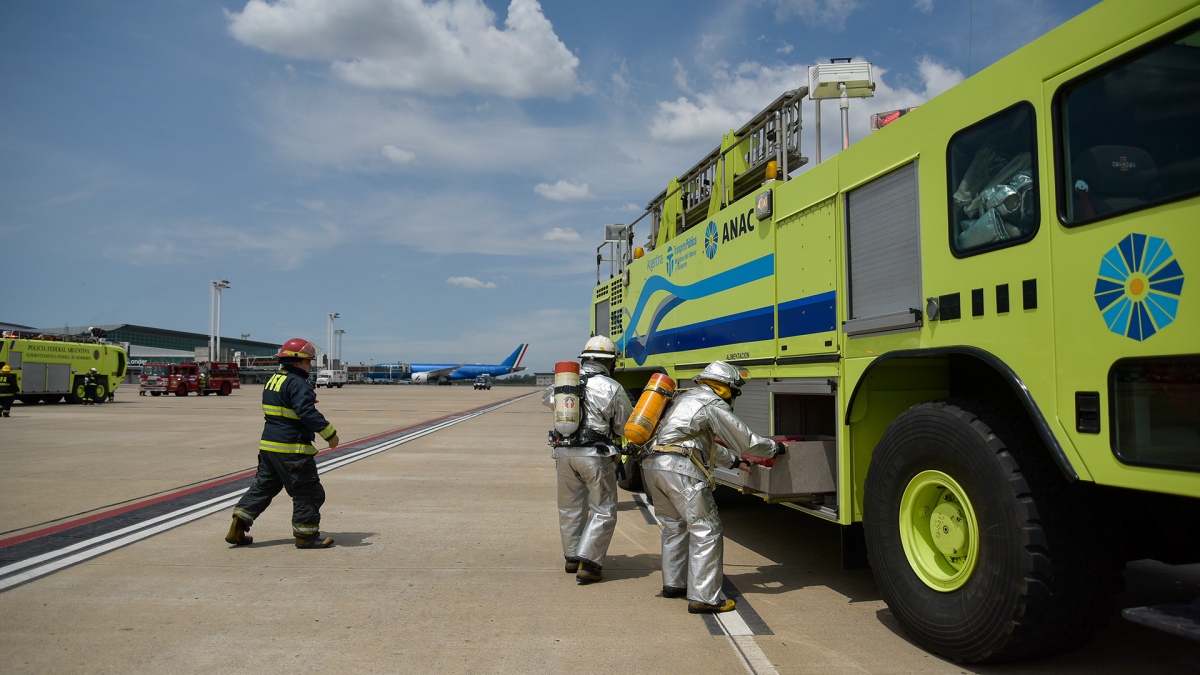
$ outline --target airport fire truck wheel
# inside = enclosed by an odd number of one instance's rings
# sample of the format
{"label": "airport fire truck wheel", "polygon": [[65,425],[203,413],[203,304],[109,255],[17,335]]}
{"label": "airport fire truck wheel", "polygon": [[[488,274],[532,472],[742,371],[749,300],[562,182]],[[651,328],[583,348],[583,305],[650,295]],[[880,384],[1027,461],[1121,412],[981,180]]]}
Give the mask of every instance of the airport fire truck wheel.
{"label": "airport fire truck wheel", "polygon": [[222,383],[218,393],[219,396],[228,396],[231,392],[232,388],[229,382]]}
{"label": "airport fire truck wheel", "polygon": [[864,487],[864,524],[870,565],[885,601],[900,623],[927,649],[963,662],[1002,661],[1046,656],[1083,646],[1107,621],[1120,588],[1119,546],[1105,540],[1085,493],[1065,481],[1023,411],[971,399],[920,403],[893,421],[876,447]]}
{"label": "airport fire truck wheel", "polygon": [[108,392],[107,386],[103,383],[98,383],[96,386],[96,395],[95,404],[100,404],[107,400],[106,399]]}
{"label": "airport fire truck wheel", "polygon": [[162,392],[156,391],[152,391],[151,390],[150,395],[155,397],[159,396]]}
{"label": "airport fire truck wheel", "polygon": [[71,392],[68,396],[68,402],[73,403],[82,403],[86,392],[85,389],[82,378],[77,379]]}
{"label": "airport fire truck wheel", "polygon": [[187,396],[188,392],[186,385],[181,384],[175,392],[175,396],[183,397]]}

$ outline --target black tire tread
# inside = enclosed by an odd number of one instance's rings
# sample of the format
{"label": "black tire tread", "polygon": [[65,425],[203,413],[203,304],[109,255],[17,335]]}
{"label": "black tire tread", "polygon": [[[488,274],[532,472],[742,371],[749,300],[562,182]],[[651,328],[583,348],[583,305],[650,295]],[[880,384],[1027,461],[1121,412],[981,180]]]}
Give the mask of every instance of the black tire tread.
{"label": "black tire tread", "polygon": [[[1023,592],[1017,599],[1002,631],[992,644],[972,644],[969,638],[957,644],[932,646],[938,651],[963,662],[994,662],[1039,658],[1075,649],[1086,643],[1108,622],[1121,587],[1119,547],[1098,524],[1099,505],[1085,485],[1068,483],[1052,460],[1024,411],[1011,405],[978,399],[958,398],[918,404],[895,420],[876,449],[877,455],[901,420],[928,413],[946,415],[971,429],[992,452],[1008,483],[1019,517],[1023,554],[1021,568]],[[867,494],[873,489],[871,475],[867,477]]]}

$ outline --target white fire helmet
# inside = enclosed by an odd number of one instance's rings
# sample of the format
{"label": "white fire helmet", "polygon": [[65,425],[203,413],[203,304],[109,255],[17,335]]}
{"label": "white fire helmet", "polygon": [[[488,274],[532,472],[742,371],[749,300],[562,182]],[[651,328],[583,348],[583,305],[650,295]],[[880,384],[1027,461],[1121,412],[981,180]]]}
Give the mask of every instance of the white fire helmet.
{"label": "white fire helmet", "polygon": [[718,360],[711,363],[699,374],[692,378],[694,382],[699,383],[703,380],[709,380],[726,384],[736,391],[745,385],[749,373],[743,373],[733,366],[723,361]]}
{"label": "white fire helmet", "polygon": [[607,360],[606,364],[611,368],[614,363],[617,356],[617,349],[612,340],[605,336],[594,336],[588,340],[579,358],[582,360],[586,359]]}

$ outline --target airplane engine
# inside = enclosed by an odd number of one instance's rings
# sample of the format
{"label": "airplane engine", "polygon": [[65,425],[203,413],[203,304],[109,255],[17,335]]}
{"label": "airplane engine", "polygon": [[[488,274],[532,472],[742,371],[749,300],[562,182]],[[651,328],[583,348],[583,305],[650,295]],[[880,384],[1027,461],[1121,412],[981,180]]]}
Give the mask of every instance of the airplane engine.
{"label": "airplane engine", "polygon": [[412,382],[418,384],[425,384],[429,382],[429,377],[428,373],[424,372],[418,373],[412,373],[411,378]]}

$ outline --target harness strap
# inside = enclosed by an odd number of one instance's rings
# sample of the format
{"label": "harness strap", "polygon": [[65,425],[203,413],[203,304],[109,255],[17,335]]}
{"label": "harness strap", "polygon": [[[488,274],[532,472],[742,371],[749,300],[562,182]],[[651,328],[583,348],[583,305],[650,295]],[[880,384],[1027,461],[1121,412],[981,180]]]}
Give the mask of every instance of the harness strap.
{"label": "harness strap", "polygon": [[[676,443],[660,445],[654,446],[651,451],[654,452],[672,454],[678,454],[686,457],[697,467],[707,480],[711,491],[715,491],[716,484],[712,474],[715,452],[710,452],[707,467],[698,459],[689,447],[683,446]],[[697,438],[702,434],[695,434],[678,441],[681,442]]]}

